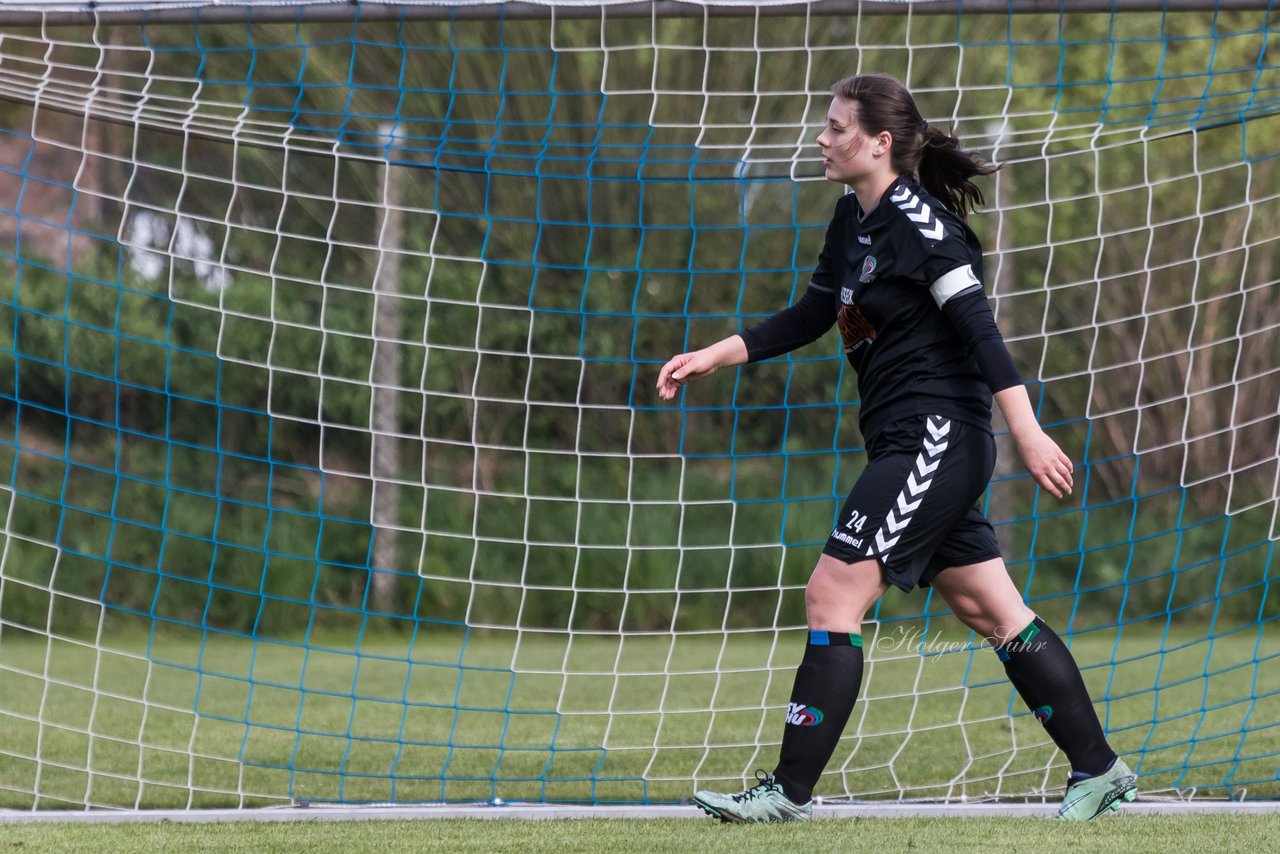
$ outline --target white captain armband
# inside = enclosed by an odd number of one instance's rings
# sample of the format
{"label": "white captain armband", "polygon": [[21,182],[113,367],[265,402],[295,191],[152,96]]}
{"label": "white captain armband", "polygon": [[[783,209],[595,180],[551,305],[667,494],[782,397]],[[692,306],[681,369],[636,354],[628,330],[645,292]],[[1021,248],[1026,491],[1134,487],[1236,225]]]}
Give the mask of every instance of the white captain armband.
{"label": "white captain armband", "polygon": [[981,288],[981,283],[970,265],[965,265],[947,272],[935,281],[930,287],[930,291],[935,301],[940,308],[952,298],[960,294],[976,288]]}

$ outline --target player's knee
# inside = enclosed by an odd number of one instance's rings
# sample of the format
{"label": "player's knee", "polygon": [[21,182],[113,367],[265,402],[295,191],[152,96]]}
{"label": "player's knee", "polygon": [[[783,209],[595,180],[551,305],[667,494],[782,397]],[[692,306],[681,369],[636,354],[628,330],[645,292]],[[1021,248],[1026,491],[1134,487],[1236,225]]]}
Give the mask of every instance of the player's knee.
{"label": "player's knee", "polygon": [[878,597],[879,591],[874,585],[864,591],[867,585],[859,584],[860,577],[851,566],[846,564],[835,570],[820,562],[812,574],[805,589],[806,616],[809,628],[858,632],[865,613]]}
{"label": "player's knee", "polygon": [[968,596],[953,596],[949,602],[953,614],[959,621],[979,635],[985,638],[990,638],[996,627],[997,619],[991,611],[978,597]]}
{"label": "player's knee", "polygon": [[832,600],[836,593],[829,579],[822,573],[815,571],[811,576],[805,588],[805,601],[806,613],[812,624],[812,618],[826,611],[832,604]]}
{"label": "player's knee", "polygon": [[963,597],[951,603],[953,613],[965,625],[994,646],[999,645],[1026,626],[1034,617],[1033,613],[1024,606],[1013,608],[992,607],[992,603],[987,603],[972,597]]}

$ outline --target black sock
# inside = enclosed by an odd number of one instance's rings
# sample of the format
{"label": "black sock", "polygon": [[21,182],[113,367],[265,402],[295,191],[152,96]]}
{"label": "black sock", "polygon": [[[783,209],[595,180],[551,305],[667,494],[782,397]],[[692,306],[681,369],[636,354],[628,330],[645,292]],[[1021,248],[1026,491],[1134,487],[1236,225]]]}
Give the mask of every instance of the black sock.
{"label": "black sock", "polygon": [[1108,744],[1077,665],[1064,642],[1037,616],[1030,625],[995,649],[1002,662],[1010,680],[1027,706],[1044,726],[1053,741],[1067,756],[1075,773],[1093,776],[1105,772],[1117,756]]}
{"label": "black sock", "polygon": [[797,671],[786,718],[779,760],[774,776],[789,799],[799,804],[811,801],[813,789],[836,747],[856,700],[862,676],[863,662],[862,637],[858,634],[810,630],[804,657]]}

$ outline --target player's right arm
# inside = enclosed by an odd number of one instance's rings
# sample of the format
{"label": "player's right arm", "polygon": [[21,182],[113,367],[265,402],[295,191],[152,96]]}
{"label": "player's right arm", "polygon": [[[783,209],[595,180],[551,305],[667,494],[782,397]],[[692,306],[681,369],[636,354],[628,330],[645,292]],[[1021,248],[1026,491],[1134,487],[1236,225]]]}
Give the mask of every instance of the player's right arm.
{"label": "player's right arm", "polygon": [[833,293],[833,259],[839,251],[839,222],[848,209],[847,200],[842,197],[836,208],[836,214],[829,225],[823,250],[808,287],[797,302],[738,334],[730,336],[707,348],[677,355],[665,364],[661,370],[656,384],[659,396],[667,401],[674,398],[680,386],[724,368],[762,360],[786,353],[812,342],[828,331],[835,324],[836,308]]}
{"label": "player's right arm", "polygon": [[675,356],[661,368],[657,383],[658,394],[664,399],[671,400],[682,385],[712,373],[719,369],[762,360],[786,353],[812,342],[830,329],[835,322],[834,300],[829,290],[812,282],[799,301],[755,325],[706,348]]}
{"label": "player's right arm", "polygon": [[730,367],[746,363],[748,359],[747,347],[741,335],[735,334],[703,349],[677,355],[667,362],[661,370],[657,382],[658,395],[665,400],[673,399],[681,386],[691,381],[708,375],[724,367]]}

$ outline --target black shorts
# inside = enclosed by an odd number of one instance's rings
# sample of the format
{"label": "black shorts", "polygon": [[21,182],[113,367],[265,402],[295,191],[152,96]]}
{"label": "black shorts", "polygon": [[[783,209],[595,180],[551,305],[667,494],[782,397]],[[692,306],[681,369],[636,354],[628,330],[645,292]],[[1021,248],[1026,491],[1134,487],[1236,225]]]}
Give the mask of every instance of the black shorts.
{"label": "black shorts", "polygon": [[886,425],[867,448],[868,463],[851,490],[822,553],[850,563],[876,557],[887,582],[907,592],[917,585],[924,587],[944,568],[978,563],[1001,555],[995,533],[978,504],[992,475],[995,459],[995,442],[990,432],[941,416],[917,416]]}

